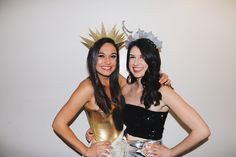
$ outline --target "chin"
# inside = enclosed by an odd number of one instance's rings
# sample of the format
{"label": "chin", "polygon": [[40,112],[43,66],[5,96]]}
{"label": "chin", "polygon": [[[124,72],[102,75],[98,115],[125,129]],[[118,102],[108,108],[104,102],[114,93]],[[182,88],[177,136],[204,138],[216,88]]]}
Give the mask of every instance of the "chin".
{"label": "chin", "polygon": [[106,77],[110,77],[112,73],[97,73],[101,76]]}
{"label": "chin", "polygon": [[145,75],[142,74],[133,74],[135,78],[141,78]]}

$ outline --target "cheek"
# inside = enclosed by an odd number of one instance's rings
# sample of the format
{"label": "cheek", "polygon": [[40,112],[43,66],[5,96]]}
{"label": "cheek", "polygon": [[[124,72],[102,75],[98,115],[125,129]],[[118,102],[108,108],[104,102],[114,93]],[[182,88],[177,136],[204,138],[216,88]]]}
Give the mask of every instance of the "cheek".
{"label": "cheek", "polygon": [[134,63],[134,59],[130,59],[129,62],[128,66],[129,65],[130,68]]}
{"label": "cheek", "polygon": [[147,69],[148,69],[148,65],[145,61],[144,64],[146,68]]}
{"label": "cheek", "polygon": [[117,64],[117,60],[113,59],[115,60],[111,60],[110,63],[110,65],[115,68]]}
{"label": "cheek", "polygon": [[115,64],[117,63],[117,59],[111,59],[111,62]]}
{"label": "cheek", "polygon": [[101,64],[102,63],[102,59],[101,58],[97,58],[96,62],[97,64]]}
{"label": "cheek", "polygon": [[132,62],[129,62],[128,66],[131,71],[132,69]]}

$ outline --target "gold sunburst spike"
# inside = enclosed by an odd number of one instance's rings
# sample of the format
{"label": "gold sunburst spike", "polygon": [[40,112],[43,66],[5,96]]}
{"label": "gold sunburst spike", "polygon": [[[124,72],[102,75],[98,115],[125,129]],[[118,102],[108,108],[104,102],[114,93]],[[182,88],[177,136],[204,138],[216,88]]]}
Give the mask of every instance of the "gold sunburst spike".
{"label": "gold sunburst spike", "polygon": [[102,38],[103,37],[107,37],[107,32],[106,32],[104,24],[102,22],[101,32],[100,36],[101,35],[100,37]]}
{"label": "gold sunburst spike", "polygon": [[124,33],[119,33],[119,30],[117,30],[116,25],[113,26],[111,30],[112,31],[106,30],[106,29],[103,23],[101,25],[101,31],[98,31],[97,29],[94,31],[93,32],[90,28],[89,31],[89,36],[88,38],[82,37],[80,38],[82,39],[81,43],[86,46],[86,47],[90,49],[94,44],[96,41],[100,39],[105,37],[113,39],[115,43],[118,47],[120,49],[125,46],[124,44],[125,38]]}
{"label": "gold sunburst spike", "polygon": [[96,35],[98,34],[96,33],[90,29],[89,30],[89,36],[90,36],[94,39],[92,40],[96,40],[95,41],[99,39],[100,38]]}

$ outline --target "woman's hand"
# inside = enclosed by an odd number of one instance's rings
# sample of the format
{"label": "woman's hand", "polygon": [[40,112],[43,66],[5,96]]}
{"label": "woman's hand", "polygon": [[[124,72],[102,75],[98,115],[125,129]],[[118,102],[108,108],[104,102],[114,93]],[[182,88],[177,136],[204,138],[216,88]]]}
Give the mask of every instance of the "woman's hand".
{"label": "woman's hand", "polygon": [[107,141],[102,141],[104,142],[98,142],[92,143],[90,147],[88,148],[87,149],[84,155],[84,156],[89,157],[105,157],[110,154],[112,147],[111,148],[111,143]]}
{"label": "woman's hand", "polygon": [[161,73],[160,81],[159,79],[160,84],[164,85],[171,86],[171,80],[169,79],[167,74],[165,73]]}
{"label": "woman's hand", "polygon": [[144,152],[145,156],[150,157],[172,157],[171,154],[171,150],[165,146],[161,144],[157,143],[148,143],[148,142],[144,144],[143,149],[143,154]]}
{"label": "woman's hand", "polygon": [[85,137],[88,143],[92,143],[91,142],[93,143],[96,142],[94,136],[94,135],[91,129],[89,128],[86,132]]}

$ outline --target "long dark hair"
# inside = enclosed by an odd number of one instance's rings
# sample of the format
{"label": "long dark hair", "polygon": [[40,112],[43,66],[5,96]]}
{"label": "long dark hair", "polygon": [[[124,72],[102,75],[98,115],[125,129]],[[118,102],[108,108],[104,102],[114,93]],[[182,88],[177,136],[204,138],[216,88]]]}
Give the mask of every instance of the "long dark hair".
{"label": "long dark hair", "polygon": [[[102,38],[97,41],[94,44],[89,50],[89,52],[87,58],[87,65],[89,73],[89,79],[91,80],[94,90],[95,99],[97,104],[104,113],[108,113],[111,111],[112,107],[112,103],[116,104],[119,107],[121,107],[121,92],[119,83],[118,79],[119,73],[119,50],[117,46],[113,40],[109,38]],[[100,48],[106,43],[111,43],[116,49],[117,53],[117,57],[116,68],[109,78],[110,86],[111,99],[108,97],[101,82],[99,78],[96,70],[97,58]]]}
{"label": "long dark hair", "polygon": [[131,72],[129,68],[129,62],[130,50],[135,46],[139,48],[144,59],[148,66],[148,68],[145,73],[141,80],[144,89],[140,101],[144,103],[145,107],[145,108],[149,108],[153,103],[156,106],[160,104],[160,101],[162,97],[161,93],[159,91],[160,86],[161,88],[161,84],[159,82],[160,77],[160,73],[161,61],[158,49],[157,49],[155,44],[150,40],[145,38],[141,38],[131,42],[129,46],[128,45],[127,60],[127,69],[129,73],[127,80],[127,83],[131,84],[137,81],[137,80]]}

